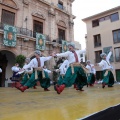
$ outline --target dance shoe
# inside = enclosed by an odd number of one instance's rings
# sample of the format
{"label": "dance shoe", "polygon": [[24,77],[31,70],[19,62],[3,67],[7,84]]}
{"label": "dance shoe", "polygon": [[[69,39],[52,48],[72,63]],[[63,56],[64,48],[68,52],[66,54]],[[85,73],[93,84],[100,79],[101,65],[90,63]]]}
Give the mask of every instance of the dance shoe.
{"label": "dance shoe", "polygon": [[105,86],[105,83],[102,83],[102,88],[106,87]]}
{"label": "dance shoe", "polygon": [[44,88],[44,91],[51,91],[47,88]]}
{"label": "dance shoe", "polygon": [[56,85],[55,88],[58,94],[59,94],[64,90],[65,86],[64,84],[59,86]]}
{"label": "dance shoe", "polygon": [[22,92],[23,92],[27,89],[29,88],[27,86],[23,86],[18,89]]}

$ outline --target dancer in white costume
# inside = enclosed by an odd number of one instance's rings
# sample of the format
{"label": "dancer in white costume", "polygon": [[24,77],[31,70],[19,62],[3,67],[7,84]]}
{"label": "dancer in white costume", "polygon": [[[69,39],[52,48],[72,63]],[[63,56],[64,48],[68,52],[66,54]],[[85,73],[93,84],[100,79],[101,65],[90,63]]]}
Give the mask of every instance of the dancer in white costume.
{"label": "dancer in white costume", "polygon": [[109,86],[107,87],[113,87],[114,82],[114,78],[113,74],[111,70],[112,70],[112,65],[111,67],[110,61],[109,61],[112,54],[112,49],[110,49],[110,51],[107,56],[105,53],[103,53],[100,55],[102,59],[100,63],[97,63],[98,66],[102,67],[103,73],[103,79],[102,88],[104,88],[106,84],[107,85]]}
{"label": "dancer in white costume", "polygon": [[87,73],[87,81],[88,85],[93,86],[95,81],[96,72],[95,68],[93,64],[91,64],[90,60],[87,60],[86,63],[87,63],[86,67],[89,71],[89,73]]}

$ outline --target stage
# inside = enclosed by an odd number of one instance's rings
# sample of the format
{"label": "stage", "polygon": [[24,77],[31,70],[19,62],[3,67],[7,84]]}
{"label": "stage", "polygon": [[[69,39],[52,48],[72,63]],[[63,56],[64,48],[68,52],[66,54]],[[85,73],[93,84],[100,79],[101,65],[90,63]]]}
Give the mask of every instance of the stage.
{"label": "stage", "polygon": [[66,88],[59,96],[54,90],[52,85],[50,88],[51,91],[45,93],[41,87],[37,87],[37,89],[33,89],[31,88],[27,90],[23,93],[18,90],[15,88],[0,88],[0,120],[79,120],[94,113],[105,109],[111,106],[112,106],[116,105],[120,103],[120,84],[115,84],[113,88],[108,88],[107,86],[103,89],[100,84],[98,84],[93,87],[88,87],[87,89],[86,85],[83,89],[86,90],[82,92],[80,91],[76,91],[73,87],[69,88]]}

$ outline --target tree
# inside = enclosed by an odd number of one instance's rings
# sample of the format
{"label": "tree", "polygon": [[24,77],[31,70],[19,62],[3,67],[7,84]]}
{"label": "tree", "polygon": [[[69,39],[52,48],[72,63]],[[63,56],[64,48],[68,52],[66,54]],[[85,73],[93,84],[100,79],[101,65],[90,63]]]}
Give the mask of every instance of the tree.
{"label": "tree", "polygon": [[23,67],[26,57],[23,55],[19,55],[17,56],[15,61],[17,62],[15,63],[19,63],[19,66],[22,67]]}

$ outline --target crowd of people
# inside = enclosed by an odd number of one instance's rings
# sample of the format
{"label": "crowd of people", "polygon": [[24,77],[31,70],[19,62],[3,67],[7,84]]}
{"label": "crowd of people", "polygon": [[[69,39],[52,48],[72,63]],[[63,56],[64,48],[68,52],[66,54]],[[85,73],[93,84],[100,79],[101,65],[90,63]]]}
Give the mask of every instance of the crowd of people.
{"label": "crowd of people", "polygon": [[[87,52],[84,50],[75,50],[75,46],[73,43],[69,43],[71,44],[68,44],[68,51],[63,53],[57,53],[53,52],[50,56],[45,57],[41,57],[41,53],[38,49],[34,52],[35,58],[34,57],[31,61],[30,58],[26,58],[23,68],[20,68],[18,63],[14,64],[16,65],[12,67],[13,75],[11,78],[12,81],[15,81],[15,87],[22,92],[23,92],[27,89],[31,88],[32,86],[35,90],[36,88],[37,82],[39,82],[41,87],[45,90],[43,91],[49,91],[50,84],[51,78],[50,80],[49,74],[53,73],[53,71],[47,69],[45,65],[44,66],[45,61],[48,61],[55,57],[60,58],[64,57],[65,58],[64,61],[60,62],[59,67],[60,68],[55,69],[54,72],[58,73],[57,80],[54,84],[54,90],[59,94],[63,91],[65,87],[71,87],[73,84],[76,89],[76,90],[83,91],[84,91],[83,88],[86,84],[87,88],[89,86],[94,86],[94,85],[96,78],[96,74],[95,65],[90,62],[92,61],[88,60],[86,62],[86,66],[84,66],[81,62],[80,54]],[[102,59],[101,62],[96,64],[98,66],[102,68],[103,72],[103,77],[102,88],[104,88],[107,84],[109,88],[110,87],[113,87],[114,81],[114,79],[113,74],[111,70],[112,68],[109,60],[112,54],[112,49],[110,49],[110,51],[108,55],[107,56],[104,52],[100,55]],[[0,71],[1,73],[1,68]],[[22,74],[22,78],[21,76]]]}

